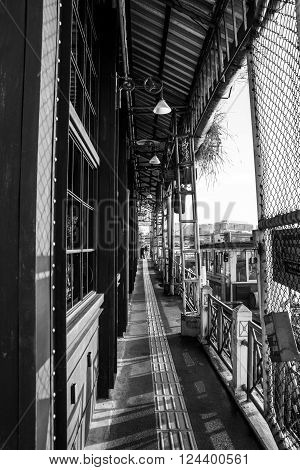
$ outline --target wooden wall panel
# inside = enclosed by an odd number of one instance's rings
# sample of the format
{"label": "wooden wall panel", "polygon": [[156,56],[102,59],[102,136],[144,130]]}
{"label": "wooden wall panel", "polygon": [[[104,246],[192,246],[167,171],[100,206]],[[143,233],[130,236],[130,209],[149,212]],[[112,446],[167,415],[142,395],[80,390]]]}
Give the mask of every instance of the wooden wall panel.
{"label": "wooden wall panel", "polygon": [[18,369],[19,365],[18,328],[18,322],[19,300],[18,295],[19,281],[18,277],[19,267],[19,242],[20,214],[19,207],[20,173],[22,142],[22,116],[24,69],[24,37],[22,33],[25,29],[25,21],[26,1],[12,1],[0,4],[0,28],[1,32],[0,53],[1,60],[0,77],[1,100],[0,113],[0,222],[2,229],[0,233],[0,345],[1,352],[0,357],[1,382],[0,393],[0,414],[1,418],[0,437],[0,449],[14,449],[18,447]]}
{"label": "wooden wall panel", "polygon": [[99,210],[98,214],[99,222],[98,230],[99,236],[99,242],[98,291],[104,293],[105,297],[104,310],[100,320],[100,344],[98,396],[108,397],[109,389],[113,388],[116,357],[117,298],[116,294],[117,284],[117,243],[116,239],[117,209],[118,200],[117,193],[117,120],[115,94],[116,67],[118,50],[117,43],[117,36],[118,20],[117,9],[106,7],[99,10],[100,54],[101,85],[100,90],[100,152],[101,162],[99,174]]}
{"label": "wooden wall panel", "polygon": [[36,322],[37,334],[36,359],[37,375],[36,379],[37,421],[37,437],[36,448],[41,449],[48,449],[53,447],[53,411],[52,407],[53,385],[53,364],[52,351],[54,347],[52,340],[52,292],[53,218],[54,160],[55,152],[56,120],[57,70],[58,38],[59,4],[58,0],[43,0],[43,24],[41,70],[40,99],[38,150],[36,225],[36,305],[37,317]]}

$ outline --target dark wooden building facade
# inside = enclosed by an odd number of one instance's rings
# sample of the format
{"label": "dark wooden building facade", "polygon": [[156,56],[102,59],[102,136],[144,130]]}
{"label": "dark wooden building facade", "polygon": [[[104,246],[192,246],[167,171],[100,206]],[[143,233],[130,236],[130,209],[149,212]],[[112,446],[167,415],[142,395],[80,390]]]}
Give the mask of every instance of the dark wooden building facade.
{"label": "dark wooden building facade", "polygon": [[0,246],[1,254],[0,279],[0,366],[1,378],[0,401],[0,448],[5,449],[50,449],[83,448],[87,434],[94,397],[108,397],[116,370],[116,339],[126,328],[129,293],[133,286],[136,264],[136,212],[133,183],[127,179],[128,154],[127,115],[117,109],[115,92],[119,61],[119,13],[115,2],[95,0],[11,0],[0,5],[1,40],[0,45],[0,118],[1,140],[0,156],[1,218]]}
{"label": "dark wooden building facade", "polygon": [[[268,158],[258,152],[265,127],[257,107],[263,95],[277,97],[277,85],[270,93],[269,84],[277,83],[276,73],[281,76],[280,66],[268,70],[259,42],[266,25],[272,32],[274,46],[281,35],[276,17],[277,13],[285,17],[294,41],[291,71],[298,70],[298,39],[296,3],[291,7],[282,1],[278,10],[264,2],[217,0],[12,0],[0,2],[0,353],[0,449],[75,449],[84,447],[95,397],[107,398],[113,386],[117,365],[117,338],[126,330],[129,295],[133,288],[137,263],[137,213],[145,202],[150,204],[157,218],[156,225],[163,229],[164,200],[169,186],[176,195],[196,192],[189,186],[197,180],[188,167],[195,167],[194,155],[211,125],[213,115],[221,99],[227,98],[233,78],[248,58],[255,152],[260,240],[266,231],[298,221],[297,205],[290,201],[279,221],[276,211],[265,215],[260,185],[266,185],[261,169]],[[256,89],[261,76],[265,81],[261,97]],[[272,80],[260,71],[260,61],[271,76]],[[280,111],[279,124],[286,121],[285,112]],[[285,51],[290,51],[292,42],[287,38]],[[275,289],[268,278],[261,283]],[[292,168],[288,158],[282,168]],[[195,215],[188,222],[197,225]],[[265,116],[271,111],[264,103]],[[276,158],[283,157],[277,148]],[[274,126],[268,130],[272,136]]]}

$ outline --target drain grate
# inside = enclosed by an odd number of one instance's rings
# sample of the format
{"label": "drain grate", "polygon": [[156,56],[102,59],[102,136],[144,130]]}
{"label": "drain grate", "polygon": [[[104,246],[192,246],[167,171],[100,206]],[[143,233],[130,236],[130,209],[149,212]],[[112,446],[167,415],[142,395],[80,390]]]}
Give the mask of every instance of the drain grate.
{"label": "drain grate", "polygon": [[154,400],[157,426],[158,444],[159,449],[164,450],[188,450],[197,449],[196,443],[188,414],[182,393],[181,388],[163,325],[155,294],[149,274],[147,260],[143,260],[143,273],[147,313],[148,329],[150,344],[152,376],[154,388]]}

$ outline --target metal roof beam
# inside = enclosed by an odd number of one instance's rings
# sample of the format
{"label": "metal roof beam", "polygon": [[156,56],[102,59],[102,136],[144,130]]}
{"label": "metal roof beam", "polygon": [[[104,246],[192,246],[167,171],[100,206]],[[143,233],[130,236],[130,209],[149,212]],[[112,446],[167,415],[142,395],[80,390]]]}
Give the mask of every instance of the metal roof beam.
{"label": "metal roof beam", "polygon": [[165,59],[166,50],[167,46],[167,42],[169,30],[171,14],[171,7],[167,5],[166,7],[165,16],[164,27],[163,31],[162,44],[160,59],[159,72],[159,76],[162,80],[163,76],[163,72]]}
{"label": "metal roof beam", "polygon": [[[164,27],[163,31],[162,44],[160,59],[159,72],[159,78],[163,80],[163,75],[165,59],[166,53],[168,36],[169,32],[171,13],[171,7],[170,5],[166,5],[165,14]],[[155,138],[157,131],[158,114],[157,116],[156,114],[154,118],[153,131],[153,138]]]}
{"label": "metal roof beam", "polygon": [[204,28],[206,30],[209,25],[211,20],[210,16],[203,12],[201,15],[197,13],[193,10],[185,6],[179,5],[181,4],[177,1],[173,0],[159,0],[163,3],[164,3],[172,8],[177,11],[184,14],[193,20],[200,26]]}

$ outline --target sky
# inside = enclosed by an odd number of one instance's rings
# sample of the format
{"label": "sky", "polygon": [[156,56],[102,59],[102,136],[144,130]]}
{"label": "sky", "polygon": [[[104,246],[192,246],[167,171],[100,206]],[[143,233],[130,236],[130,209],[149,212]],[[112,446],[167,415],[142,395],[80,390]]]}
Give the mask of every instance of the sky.
{"label": "sky", "polygon": [[197,185],[198,212],[199,224],[213,223],[225,219],[232,221],[239,221],[251,223],[256,227],[257,223],[256,195],[254,165],[251,119],[249,93],[247,80],[243,81],[237,80],[234,84],[232,89],[230,99],[221,101],[220,111],[226,113],[227,125],[230,137],[224,143],[230,162],[219,174],[216,183],[207,186],[206,178],[201,177]]}

